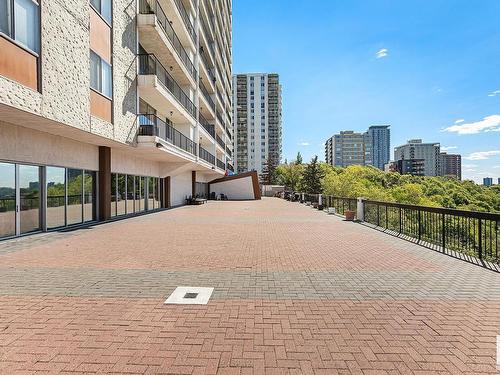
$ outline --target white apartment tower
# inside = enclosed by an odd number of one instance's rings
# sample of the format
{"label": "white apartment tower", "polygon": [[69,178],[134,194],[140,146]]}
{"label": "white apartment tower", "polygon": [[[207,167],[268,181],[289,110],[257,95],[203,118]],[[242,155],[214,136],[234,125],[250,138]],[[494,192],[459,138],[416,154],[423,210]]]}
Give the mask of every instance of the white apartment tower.
{"label": "white apartment tower", "polygon": [[282,152],[282,106],[281,87],[278,74],[264,73],[253,73],[251,74],[238,74],[233,76],[233,105],[234,152],[234,169],[238,172],[244,172],[254,170],[261,174],[264,164],[269,160],[275,165],[280,164]]}
{"label": "white apartment tower", "polygon": [[232,169],[232,89],[232,0],[75,0],[71,1],[9,0],[0,2],[0,127],[0,238],[12,237],[96,221],[107,220],[115,216],[133,215],[184,204],[188,196],[207,195],[208,183]]}
{"label": "white apartment tower", "polygon": [[424,166],[423,176],[441,176],[440,157],[440,143],[423,143],[421,139],[413,139],[408,141],[407,144],[396,147],[394,151],[394,159],[397,163],[400,160],[423,160]]}

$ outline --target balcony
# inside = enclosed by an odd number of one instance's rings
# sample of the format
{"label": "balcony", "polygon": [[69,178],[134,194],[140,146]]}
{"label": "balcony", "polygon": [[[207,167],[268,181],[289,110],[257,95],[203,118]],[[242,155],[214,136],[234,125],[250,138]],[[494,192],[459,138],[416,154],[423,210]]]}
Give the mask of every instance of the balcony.
{"label": "balcony", "polygon": [[199,115],[199,122],[202,126],[212,137],[213,138],[215,138],[215,127],[212,123],[211,125],[200,112]]}
{"label": "balcony", "polygon": [[225,148],[225,143],[222,139],[217,133],[216,135],[216,140],[218,145],[224,150]]}
{"label": "balcony", "polygon": [[196,143],[164,121],[155,115],[153,114],[138,114],[139,130],[138,136],[155,136],[168,142],[193,155],[196,155]]}
{"label": "balcony", "polygon": [[146,50],[158,52],[157,56],[162,58],[162,62],[171,65],[177,65],[182,69],[183,67],[193,80],[190,83],[194,84],[197,77],[197,71],[189,55],[172,26],[163,9],[158,1],[140,0],[138,21],[139,35],[141,44]]}
{"label": "balcony", "polygon": [[190,19],[187,11],[184,6],[182,2],[182,0],[174,0],[174,1],[183,21],[194,44],[195,42],[196,44],[196,32],[192,23]]}
{"label": "balcony", "polygon": [[213,111],[215,111],[215,104],[209,93],[202,80],[199,81],[199,86],[202,93],[202,96],[208,105],[212,110]]}
{"label": "balcony", "polygon": [[217,167],[220,169],[225,170],[225,163],[221,160],[218,158],[217,159]]}
{"label": "balcony", "polygon": [[172,111],[171,121],[181,123],[189,122],[195,126],[196,108],[194,104],[180,86],[156,57],[154,54],[142,54],[138,55],[139,65],[139,74],[138,81],[139,95],[142,97],[155,108],[162,108],[163,112]]}
{"label": "balcony", "polygon": [[230,147],[226,146],[226,152],[231,158],[232,156],[232,151],[228,148]]}
{"label": "balcony", "polygon": [[215,156],[205,149],[200,145],[199,146],[199,158],[209,163],[210,164],[215,165]]}

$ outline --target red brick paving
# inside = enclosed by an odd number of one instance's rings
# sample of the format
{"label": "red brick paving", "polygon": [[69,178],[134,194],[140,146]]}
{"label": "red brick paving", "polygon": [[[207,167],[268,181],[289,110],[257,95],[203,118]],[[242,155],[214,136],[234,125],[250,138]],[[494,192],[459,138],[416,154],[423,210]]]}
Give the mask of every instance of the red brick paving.
{"label": "red brick paving", "polygon": [[[462,301],[439,298],[376,299],[372,300],[340,299],[211,299],[207,306],[163,305],[164,298],[81,297],[51,296],[26,291],[26,295],[0,296],[0,374],[42,373],[235,374],[498,374],[495,364],[495,340],[500,331],[500,299],[467,299]],[[387,272],[420,271],[439,273],[459,262],[438,254],[444,262],[433,262],[424,248],[421,256],[404,249],[402,243],[376,231],[339,220],[300,205],[270,199],[259,202],[223,202],[169,211],[101,226],[59,240],[3,255],[0,248],[0,267],[35,268],[43,267],[60,268],[193,270],[193,282],[197,271],[219,270],[229,275],[242,269],[259,272],[276,271],[380,271],[387,278]]]}

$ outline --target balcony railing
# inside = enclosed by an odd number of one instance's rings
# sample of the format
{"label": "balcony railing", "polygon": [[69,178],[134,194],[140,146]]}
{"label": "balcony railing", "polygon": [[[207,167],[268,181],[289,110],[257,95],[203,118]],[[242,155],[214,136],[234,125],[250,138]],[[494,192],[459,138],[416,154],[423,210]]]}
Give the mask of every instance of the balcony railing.
{"label": "balcony railing", "polygon": [[186,27],[194,43],[196,43],[196,33],[187,11],[184,6],[184,5],[181,0],[175,0],[176,5],[179,12],[180,13]]}
{"label": "balcony railing", "polygon": [[224,103],[223,97],[220,91],[220,90],[217,89],[217,91],[216,89],[217,95],[221,103]]}
{"label": "balcony railing", "polygon": [[225,144],[221,137],[217,134],[216,135],[216,140],[219,145],[224,149],[225,148]]}
{"label": "balcony railing", "polygon": [[225,168],[225,163],[221,160],[217,158],[217,167],[224,170]]}
{"label": "balcony railing", "polygon": [[213,165],[215,165],[215,156],[210,153],[210,152],[206,150],[200,145],[199,146],[199,157],[204,160]]}
{"label": "balcony railing", "polygon": [[217,118],[220,122],[223,127],[224,127],[224,123],[223,119],[221,115],[221,112],[217,112],[216,110],[216,114]]}
{"label": "balcony railing", "polygon": [[215,76],[213,71],[214,67],[209,65],[204,51],[200,50],[200,55],[202,62],[203,63],[205,67],[209,77],[212,82],[215,83]]}
{"label": "balcony railing", "polygon": [[232,136],[230,132],[228,127],[226,127],[226,133],[230,140],[232,140]]}
{"label": "balcony railing", "polygon": [[231,158],[232,156],[232,152],[229,148],[229,147],[226,146],[226,152]]}
{"label": "balcony railing", "polygon": [[176,146],[193,155],[196,155],[196,143],[155,115],[153,114],[138,114],[139,128],[139,135],[146,136],[156,136]]}
{"label": "balcony railing", "polygon": [[182,45],[177,35],[171,25],[158,1],[140,0],[139,7],[139,14],[155,14],[160,25],[165,33],[172,44],[176,52],[186,68],[192,77],[196,80],[197,72],[195,67],[185,49]]}
{"label": "balcony railing", "polygon": [[234,171],[234,168],[232,164],[228,163],[227,164],[227,169],[231,171]]}
{"label": "balcony railing", "polygon": [[214,138],[215,138],[215,127],[214,125],[209,123],[200,112],[199,115],[199,122],[208,133]]}
{"label": "balcony railing", "polygon": [[199,82],[200,89],[202,92],[205,98],[209,104],[213,111],[214,110],[215,112],[215,104],[209,94],[208,91],[201,80]]}
{"label": "balcony railing", "polygon": [[194,118],[196,115],[196,108],[194,104],[187,95],[159,61],[153,54],[138,54],[139,62],[139,74],[144,75],[156,75],[158,79],[162,84],[179,102]]}

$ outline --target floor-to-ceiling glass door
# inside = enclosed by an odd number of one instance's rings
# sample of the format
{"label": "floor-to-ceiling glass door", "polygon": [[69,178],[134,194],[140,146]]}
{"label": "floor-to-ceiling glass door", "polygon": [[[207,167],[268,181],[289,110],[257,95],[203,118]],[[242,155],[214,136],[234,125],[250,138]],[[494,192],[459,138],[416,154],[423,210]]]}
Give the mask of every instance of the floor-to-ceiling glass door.
{"label": "floor-to-ceiling glass door", "polygon": [[18,171],[19,214],[18,218],[19,222],[19,234],[23,234],[41,230],[41,198],[40,194],[41,190],[40,177],[40,166],[24,165],[17,165]]}
{"label": "floor-to-ceiling glass door", "polygon": [[0,162],[0,238],[14,236],[16,233],[16,179],[15,164],[6,163]]}

